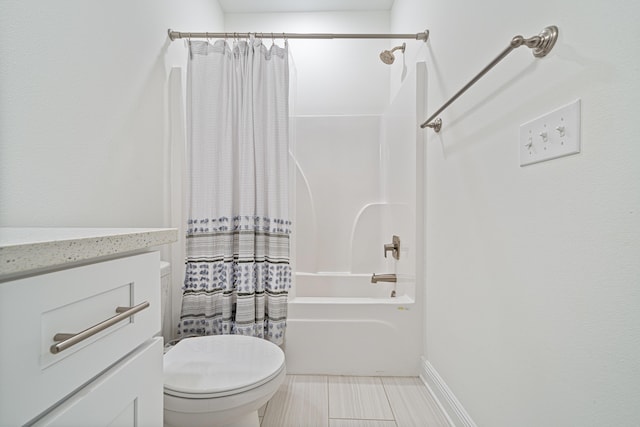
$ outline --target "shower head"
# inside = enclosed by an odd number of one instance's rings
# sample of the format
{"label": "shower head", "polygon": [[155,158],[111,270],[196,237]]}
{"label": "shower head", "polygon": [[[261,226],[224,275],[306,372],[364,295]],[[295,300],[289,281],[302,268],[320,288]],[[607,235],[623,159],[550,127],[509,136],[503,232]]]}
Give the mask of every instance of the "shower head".
{"label": "shower head", "polygon": [[393,52],[397,50],[401,50],[404,53],[406,47],[406,43],[404,43],[400,46],[394,47],[391,51],[387,50],[384,50],[384,51],[380,53],[380,58],[384,63],[389,65],[393,63],[395,59]]}

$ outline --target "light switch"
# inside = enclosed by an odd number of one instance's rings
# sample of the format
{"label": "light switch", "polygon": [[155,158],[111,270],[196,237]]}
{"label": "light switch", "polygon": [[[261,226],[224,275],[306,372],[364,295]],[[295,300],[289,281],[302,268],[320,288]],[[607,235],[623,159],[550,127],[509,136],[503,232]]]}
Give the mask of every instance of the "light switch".
{"label": "light switch", "polygon": [[580,153],[581,106],[580,99],[524,124],[520,125],[520,165],[524,166],[569,155]]}

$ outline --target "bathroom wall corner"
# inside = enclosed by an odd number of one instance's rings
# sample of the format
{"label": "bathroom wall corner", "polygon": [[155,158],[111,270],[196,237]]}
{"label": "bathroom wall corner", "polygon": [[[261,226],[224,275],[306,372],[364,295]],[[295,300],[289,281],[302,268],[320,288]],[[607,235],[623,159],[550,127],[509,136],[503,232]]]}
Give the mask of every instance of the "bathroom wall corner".
{"label": "bathroom wall corner", "polygon": [[469,427],[477,427],[475,423],[444,380],[426,358],[422,357],[420,368],[420,378],[423,382],[432,398],[437,402],[441,410],[446,416],[452,426]]}

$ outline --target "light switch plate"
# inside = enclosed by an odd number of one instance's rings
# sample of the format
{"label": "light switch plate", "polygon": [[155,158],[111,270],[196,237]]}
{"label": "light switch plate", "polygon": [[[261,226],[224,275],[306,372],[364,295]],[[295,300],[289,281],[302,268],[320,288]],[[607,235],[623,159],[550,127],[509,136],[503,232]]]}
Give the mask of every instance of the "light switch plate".
{"label": "light switch plate", "polygon": [[580,99],[544,115],[520,126],[520,165],[524,166],[569,155],[580,153],[581,105]]}

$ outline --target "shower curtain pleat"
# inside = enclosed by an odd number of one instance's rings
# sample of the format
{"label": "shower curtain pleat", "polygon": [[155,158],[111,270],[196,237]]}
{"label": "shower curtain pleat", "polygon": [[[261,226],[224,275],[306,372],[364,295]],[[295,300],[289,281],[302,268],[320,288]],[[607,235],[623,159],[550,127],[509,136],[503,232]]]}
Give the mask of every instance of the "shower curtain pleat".
{"label": "shower curtain pleat", "polygon": [[181,336],[222,334],[238,334],[262,337],[278,344],[283,343],[287,311],[287,295],[291,282],[291,271],[289,261],[289,238],[291,231],[288,197],[288,47],[273,46],[269,49],[252,39],[247,41],[237,41],[230,47],[224,39],[213,43],[191,41],[187,82],[188,157],[189,166],[187,249],[186,268],[181,317],[178,329]]}

